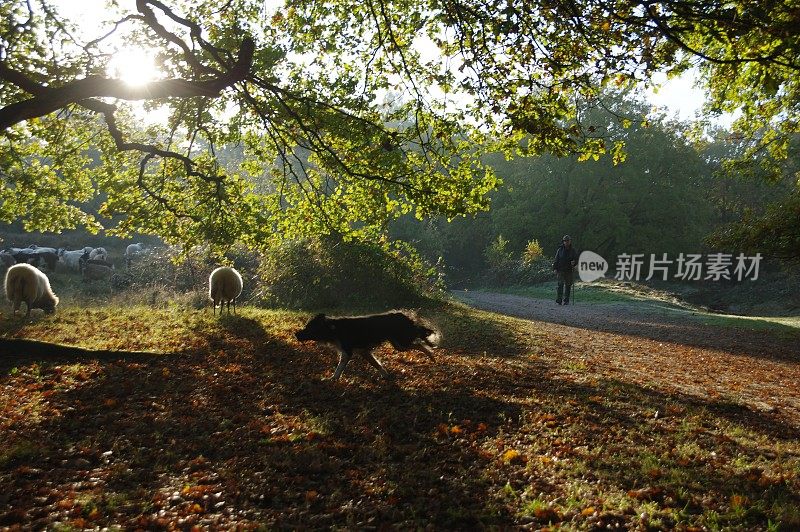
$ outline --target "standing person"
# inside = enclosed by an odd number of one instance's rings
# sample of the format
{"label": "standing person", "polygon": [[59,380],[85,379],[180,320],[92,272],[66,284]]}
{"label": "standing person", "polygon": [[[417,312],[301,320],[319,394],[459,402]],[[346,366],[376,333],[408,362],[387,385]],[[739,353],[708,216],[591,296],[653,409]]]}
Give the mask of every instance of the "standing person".
{"label": "standing person", "polygon": [[571,243],[571,236],[565,235],[562,239],[562,243],[558,248],[553,265],[553,269],[557,274],[558,278],[557,295],[556,303],[560,304],[568,305],[572,286],[574,281],[574,269],[578,260],[578,255]]}

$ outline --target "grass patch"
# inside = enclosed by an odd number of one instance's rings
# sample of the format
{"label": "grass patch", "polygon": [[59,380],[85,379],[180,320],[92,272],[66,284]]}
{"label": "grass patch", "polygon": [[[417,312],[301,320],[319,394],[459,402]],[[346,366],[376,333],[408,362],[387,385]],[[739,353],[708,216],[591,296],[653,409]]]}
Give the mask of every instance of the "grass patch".
{"label": "grass patch", "polygon": [[717,326],[743,328],[754,330],[774,330],[786,332],[790,334],[800,332],[800,316],[788,317],[760,316],[743,316],[708,313],[701,313],[697,315],[697,319],[710,326]]}
{"label": "grass patch", "polygon": [[[680,295],[642,285],[605,280],[592,283],[577,282],[573,288],[572,302],[579,304],[596,305],[621,304],[623,309],[633,312],[641,311],[666,318],[680,318],[698,322],[713,327],[723,327],[744,329],[756,331],[772,331],[793,337],[800,332],[800,316],[745,316],[712,312],[682,300]],[[556,287],[555,281],[528,286],[517,286],[486,289],[490,291],[551,301],[555,301]]]}
{"label": "grass patch", "polygon": [[[632,291],[618,288],[611,284],[597,283],[586,283],[578,282],[573,286],[572,299],[582,304],[587,303],[595,304],[602,303],[630,302],[648,300],[644,295],[638,295]],[[557,291],[557,282],[547,282],[528,286],[516,286],[501,288],[492,288],[491,291],[547,300],[555,300]]]}
{"label": "grass patch", "polygon": [[[441,328],[444,342],[433,363],[415,352],[398,353],[383,345],[375,352],[395,378],[385,382],[364,360],[355,357],[339,383],[330,383],[336,355],[323,347],[296,342],[292,334],[310,314],[243,307],[239,315],[221,317],[179,306],[159,308],[133,304],[80,308],[68,306],[51,318],[0,320],[0,334],[68,343],[88,348],[122,350],[118,356],[100,360],[21,357],[2,361],[0,413],[0,526],[31,528],[237,528],[368,528],[389,522],[400,528],[503,528],[560,526],[566,529],[648,528],[791,529],[800,526],[800,455],[796,420],[773,419],[739,406],[684,396],[661,386],[670,376],[644,383],[626,380],[626,373],[591,364],[590,353],[572,353],[529,322],[454,305],[425,308],[420,313]],[[123,351],[152,351],[162,356],[127,357]]]}

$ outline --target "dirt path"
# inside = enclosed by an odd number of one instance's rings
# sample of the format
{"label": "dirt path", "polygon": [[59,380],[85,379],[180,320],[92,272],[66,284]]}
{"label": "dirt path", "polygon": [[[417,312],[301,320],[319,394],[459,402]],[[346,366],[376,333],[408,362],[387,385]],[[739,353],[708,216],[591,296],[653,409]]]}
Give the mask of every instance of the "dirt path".
{"label": "dirt path", "polygon": [[474,307],[535,321],[535,330],[549,346],[555,346],[563,356],[562,364],[584,368],[597,374],[693,396],[704,401],[744,405],[753,410],[777,416],[800,428],[800,349],[797,336],[774,331],[758,331],[704,324],[689,312],[681,312],[665,307],[639,305],[635,303],[582,304],[566,307],[557,305],[552,301],[499,293],[458,291],[453,294],[460,300]]}

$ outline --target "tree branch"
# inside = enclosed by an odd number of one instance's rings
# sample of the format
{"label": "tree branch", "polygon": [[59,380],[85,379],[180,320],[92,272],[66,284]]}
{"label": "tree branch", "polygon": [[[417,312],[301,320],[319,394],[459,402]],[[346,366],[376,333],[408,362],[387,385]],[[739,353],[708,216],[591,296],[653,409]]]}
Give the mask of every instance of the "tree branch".
{"label": "tree branch", "polygon": [[8,105],[0,109],[0,132],[24,120],[47,115],[72,103],[79,103],[86,98],[109,97],[127,100],[145,100],[172,97],[190,97],[194,96],[217,97],[221,91],[246,78],[251,71],[255,46],[253,39],[247,37],[243,40],[237,59],[232,68],[216,77],[200,80],[171,79],[153,82],[140,87],[131,86],[120,80],[115,79],[92,77],[71,81],[60,87],[52,88],[40,85],[21,73],[10,68],[4,61],[0,61],[0,79],[11,82],[35,97]]}
{"label": "tree branch", "polygon": [[643,2],[642,5],[647,15],[647,17],[666,38],[673,42],[685,51],[706,61],[720,65],[729,64],[733,65],[756,62],[761,63],[772,63],[792,69],[798,69],[798,65],[785,61],[778,60],[784,50],[779,49],[771,54],[764,56],[755,55],[750,57],[737,57],[728,59],[712,57],[695,48],[688,45],[680,36],[680,31],[674,31],[668,24],[667,18],[656,13],[653,8],[654,2]]}

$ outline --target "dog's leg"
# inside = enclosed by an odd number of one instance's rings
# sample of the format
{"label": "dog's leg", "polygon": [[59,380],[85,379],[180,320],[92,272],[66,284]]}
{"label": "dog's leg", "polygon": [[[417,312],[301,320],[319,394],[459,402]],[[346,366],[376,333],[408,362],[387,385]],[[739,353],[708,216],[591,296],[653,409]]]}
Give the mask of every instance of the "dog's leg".
{"label": "dog's leg", "polygon": [[433,362],[435,362],[435,359],[433,355],[433,348],[427,342],[423,342],[415,345],[416,349],[421,352],[428,356],[429,359]]}
{"label": "dog's leg", "polygon": [[348,363],[352,357],[352,350],[343,348],[339,348],[339,361],[333,376],[332,379],[334,381],[338,380],[345,368]]}
{"label": "dog's leg", "polygon": [[374,356],[369,350],[363,350],[362,354],[367,361],[377,369],[381,373],[384,378],[388,379],[390,378],[390,374]]}

